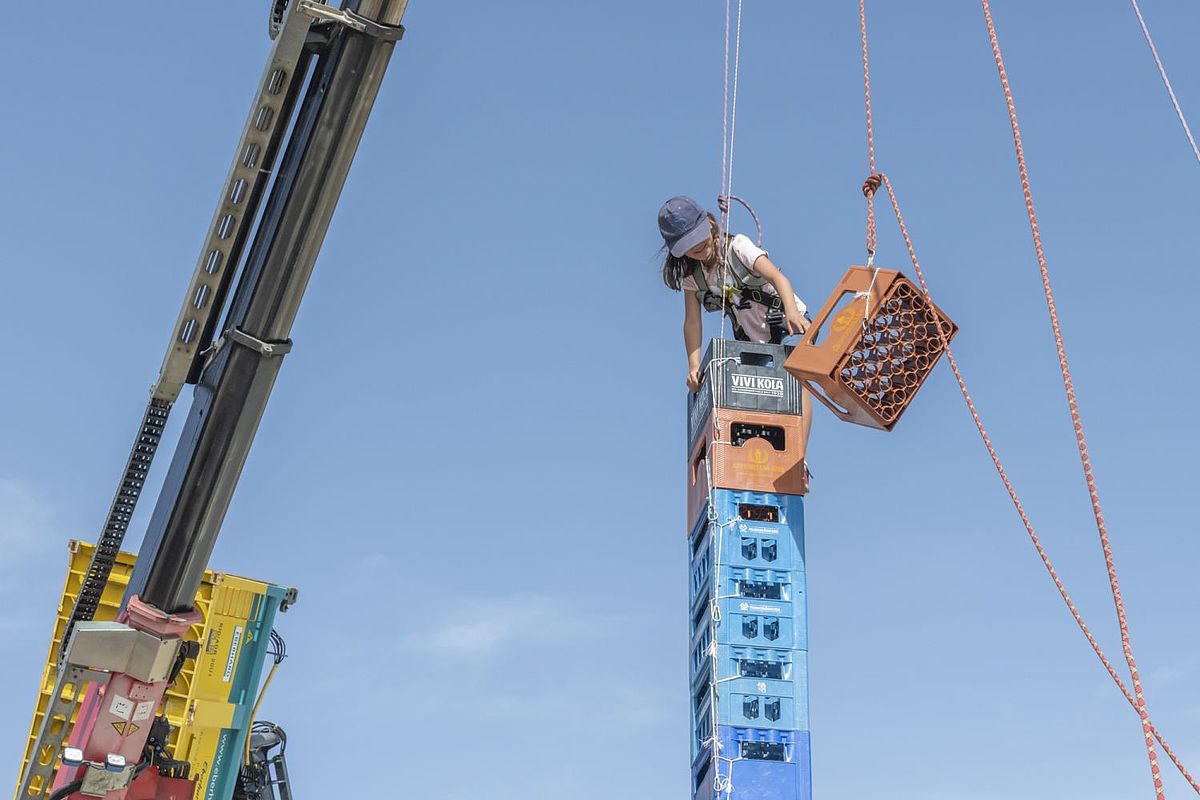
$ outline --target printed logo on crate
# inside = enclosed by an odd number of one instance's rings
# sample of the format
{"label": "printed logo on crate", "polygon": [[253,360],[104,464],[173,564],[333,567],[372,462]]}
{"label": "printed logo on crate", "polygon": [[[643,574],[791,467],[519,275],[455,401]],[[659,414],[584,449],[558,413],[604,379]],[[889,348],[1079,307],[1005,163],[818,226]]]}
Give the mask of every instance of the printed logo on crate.
{"label": "printed logo on crate", "polygon": [[771,397],[782,399],[785,395],[785,386],[783,377],[756,375],[734,372],[730,376],[731,391],[735,393]]}
{"label": "printed logo on crate", "polygon": [[763,613],[780,614],[784,610],[779,606],[774,606],[748,603],[744,601],[738,605],[740,611],[745,612],[752,611],[758,613]]}
{"label": "printed logo on crate", "polygon": [[777,524],[766,524],[758,523],[738,522],[738,533],[750,533],[760,535],[765,535],[776,536],[780,534],[784,526]]}

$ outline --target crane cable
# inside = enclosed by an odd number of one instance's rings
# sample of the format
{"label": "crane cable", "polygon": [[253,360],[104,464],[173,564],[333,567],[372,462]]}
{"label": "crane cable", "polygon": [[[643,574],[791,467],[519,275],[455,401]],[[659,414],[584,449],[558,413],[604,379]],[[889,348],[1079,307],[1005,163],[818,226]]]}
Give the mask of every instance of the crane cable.
{"label": "crane cable", "polygon": [[1148,28],[1142,14],[1137,0],[1130,0],[1136,15],[1145,39],[1151,51],[1161,78],[1166,88],[1177,116],[1182,126],[1196,160],[1200,163],[1200,150],[1175,94]]}
{"label": "crane cable", "polygon": [[[1037,552],[1075,621],[1096,654],[1122,693],[1138,713],[1142,722],[1157,797],[1164,797],[1154,746],[1155,739],[1193,789],[1200,795],[1200,786],[1172,750],[1149,718],[1141,691],[1140,679],[1133,661],[1123,603],[1116,577],[1115,564],[1103,519],[1066,358],[1029,186],[1028,177],[1011,94],[987,0],[981,0],[1012,123],[1023,189],[1048,303],[1071,414],[1099,530],[1121,630],[1123,649],[1130,664],[1135,693],[1131,693],[1089,629],[1053,565],[1028,516],[985,428],[943,330],[939,327],[938,334],[959,388],[984,444]],[[866,29],[865,0],[859,0],[862,40],[869,157],[872,171],[862,188],[868,203],[867,237],[869,257],[874,254],[875,242],[873,195],[880,186],[886,188],[909,256],[924,293],[929,297],[929,291],[890,179],[875,168],[873,126],[871,114]]]}

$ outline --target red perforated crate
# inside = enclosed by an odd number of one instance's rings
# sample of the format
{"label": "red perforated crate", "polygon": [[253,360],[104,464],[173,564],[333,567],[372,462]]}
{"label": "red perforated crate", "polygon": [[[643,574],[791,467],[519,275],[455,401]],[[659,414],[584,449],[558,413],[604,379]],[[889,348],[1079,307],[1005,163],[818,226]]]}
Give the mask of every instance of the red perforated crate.
{"label": "red perforated crate", "polygon": [[957,326],[911,282],[897,271],[851,266],[785,364],[785,369],[799,380],[826,406],[842,420],[891,431],[944,351],[943,337],[937,332],[940,324],[947,344],[957,332]]}

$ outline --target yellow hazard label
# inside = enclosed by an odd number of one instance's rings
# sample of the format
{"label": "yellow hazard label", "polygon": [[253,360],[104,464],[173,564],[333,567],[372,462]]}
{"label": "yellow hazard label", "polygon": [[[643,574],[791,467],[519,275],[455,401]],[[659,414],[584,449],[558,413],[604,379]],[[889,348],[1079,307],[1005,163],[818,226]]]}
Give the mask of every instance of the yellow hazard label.
{"label": "yellow hazard label", "polygon": [[113,722],[112,725],[119,735],[123,737],[131,735],[139,730],[139,726],[131,722]]}

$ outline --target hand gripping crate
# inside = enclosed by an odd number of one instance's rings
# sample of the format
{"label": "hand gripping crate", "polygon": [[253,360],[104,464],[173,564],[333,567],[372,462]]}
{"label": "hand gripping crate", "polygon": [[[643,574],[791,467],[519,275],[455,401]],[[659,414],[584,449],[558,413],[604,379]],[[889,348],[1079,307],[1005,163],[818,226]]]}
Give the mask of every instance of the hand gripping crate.
{"label": "hand gripping crate", "polygon": [[957,332],[957,327],[919,288],[897,271],[851,266],[785,363],[786,369],[812,391],[815,396],[842,420],[884,430],[892,430],[945,349],[937,328],[941,327],[947,344]]}

